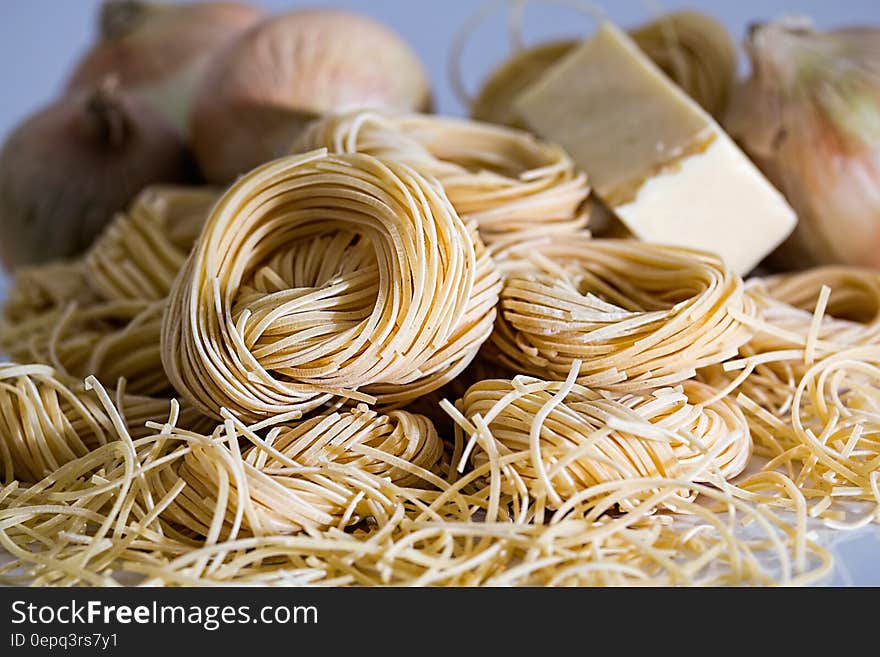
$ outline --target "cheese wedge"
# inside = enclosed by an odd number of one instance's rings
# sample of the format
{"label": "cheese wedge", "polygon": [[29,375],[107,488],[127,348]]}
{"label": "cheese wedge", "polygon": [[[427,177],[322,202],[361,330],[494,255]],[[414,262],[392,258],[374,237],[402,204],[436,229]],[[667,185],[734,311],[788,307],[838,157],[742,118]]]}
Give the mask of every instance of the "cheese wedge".
{"label": "cheese wedge", "polygon": [[796,223],[795,213],[781,195],[708,114],[669,79],[626,34],[611,24],[602,24],[595,34],[519,95],[514,106],[532,130],[544,138],[561,144],[590,177],[593,189],[635,236],[646,241],[690,247],[714,252],[739,274],[747,273],[790,234]]}

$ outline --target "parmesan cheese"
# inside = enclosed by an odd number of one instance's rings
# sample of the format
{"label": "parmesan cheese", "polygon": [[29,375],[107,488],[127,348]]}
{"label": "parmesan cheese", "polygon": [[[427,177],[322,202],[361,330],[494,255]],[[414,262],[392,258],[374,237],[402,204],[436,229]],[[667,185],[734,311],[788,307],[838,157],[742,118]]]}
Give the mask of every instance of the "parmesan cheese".
{"label": "parmesan cheese", "polygon": [[612,25],[604,23],[597,33],[521,94],[516,101],[517,109],[535,132],[562,145],[587,172],[598,196],[609,205],[635,236],[646,241],[700,249],[718,253],[737,273],[745,274],[792,232],[797,218],[787,202],[704,110],[668,79],[628,36]]}

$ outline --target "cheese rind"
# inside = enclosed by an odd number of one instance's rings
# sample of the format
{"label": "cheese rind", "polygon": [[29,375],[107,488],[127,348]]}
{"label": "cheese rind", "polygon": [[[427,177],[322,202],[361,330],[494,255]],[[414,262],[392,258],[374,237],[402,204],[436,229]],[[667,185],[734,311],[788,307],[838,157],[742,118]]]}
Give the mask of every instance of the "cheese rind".
{"label": "cheese rind", "polygon": [[792,232],[797,218],[787,202],[706,112],[666,77],[629,37],[611,24],[603,24],[593,36],[517,97],[516,109],[535,132],[562,145],[588,174],[596,194],[608,204],[634,235],[643,240],[702,249],[718,253],[731,268],[745,274]]}

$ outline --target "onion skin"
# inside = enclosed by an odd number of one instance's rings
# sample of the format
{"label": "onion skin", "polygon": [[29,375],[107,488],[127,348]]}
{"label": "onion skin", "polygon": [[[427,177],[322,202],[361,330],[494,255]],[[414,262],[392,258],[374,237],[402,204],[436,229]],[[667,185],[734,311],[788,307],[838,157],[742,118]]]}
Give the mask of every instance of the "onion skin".
{"label": "onion skin", "polygon": [[802,21],[791,20],[752,26],[746,47],[752,62],[752,76],[739,87],[724,125],[766,175],[781,190],[798,214],[799,222],[791,237],[767,260],[771,268],[787,270],[835,263],[880,268],[880,28],[847,28],[819,33]]}
{"label": "onion skin", "polygon": [[77,66],[67,84],[68,91],[90,87],[111,75],[115,75],[124,89],[139,93],[181,130],[185,130],[197,84],[211,58],[243,32],[265,17],[264,10],[244,4],[232,2],[209,2],[181,5],[162,4],[143,0],[109,0],[103,7],[100,18],[100,39],[85,55]]}
{"label": "onion skin", "polygon": [[205,177],[213,183],[226,183],[264,162],[288,153],[292,143],[308,122],[324,113],[364,107],[406,111],[425,111],[431,107],[431,93],[425,69],[411,47],[389,29],[372,19],[346,11],[314,9],[288,12],[268,19],[243,34],[228,48],[212,61],[203,79],[195,102],[190,129],[196,157]]}
{"label": "onion skin", "polygon": [[147,185],[158,182],[189,182],[195,177],[192,159],[177,130],[143,102],[109,85],[64,97],[25,120],[9,137],[0,152],[0,262],[10,271],[25,264],[36,264],[77,255],[88,247],[107,222]]}

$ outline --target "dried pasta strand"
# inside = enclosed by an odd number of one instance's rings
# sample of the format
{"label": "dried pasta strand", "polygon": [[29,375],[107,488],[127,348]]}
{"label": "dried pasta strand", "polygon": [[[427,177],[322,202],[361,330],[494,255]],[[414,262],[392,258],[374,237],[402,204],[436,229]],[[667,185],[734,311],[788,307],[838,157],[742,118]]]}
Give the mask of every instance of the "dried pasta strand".
{"label": "dried pasta strand", "polygon": [[577,236],[568,236],[521,244],[509,250],[501,268],[505,279],[490,355],[509,368],[549,379],[564,380],[575,360],[580,360],[578,382],[587,386],[620,392],[632,392],[679,383],[693,376],[696,369],[729,359],[750,338],[751,330],[735,317],[753,315],[755,302],[745,294],[743,282],[714,256],[689,250],[624,240],[600,240]]}
{"label": "dried pasta strand", "polygon": [[438,178],[456,211],[464,218],[476,221],[482,240],[492,247],[548,234],[582,232],[588,221],[588,211],[581,208],[590,191],[586,175],[578,171],[569,156],[558,146],[539,141],[529,133],[480,122],[416,114],[395,115],[369,110],[330,115],[313,123],[293,146],[293,153],[326,146],[331,152],[346,153],[361,152],[406,163],[424,174]]}
{"label": "dried pasta strand", "polygon": [[[741,583],[808,583],[828,574],[831,556],[766,505],[753,500],[775,495],[781,507],[798,491],[783,481],[762,483],[761,494],[729,486],[720,489],[684,478],[639,477],[586,486],[557,510],[536,523],[539,500],[525,499],[526,507],[519,516],[503,513],[493,521],[474,521],[491,503],[485,478],[506,477],[510,466],[529,455],[521,452],[492,458],[452,484],[431,472],[437,453],[415,415],[389,431],[359,433],[366,425],[384,428],[386,421],[371,411],[355,410],[316,418],[309,424],[263,427],[260,435],[229,417],[222,428],[208,436],[176,427],[173,415],[149,436],[111,441],[66,464],[35,486],[10,485],[0,490],[0,544],[29,572],[23,575],[0,575],[3,580],[45,585],[139,583],[146,585],[242,584],[254,585],[720,585]],[[272,533],[270,525],[250,524],[259,515],[252,497],[270,494],[272,488],[253,487],[252,468],[278,478],[278,482],[305,474],[300,487],[320,468],[338,468],[349,477],[335,480],[362,486],[366,496],[350,498],[374,514],[344,531],[332,523],[291,534]],[[201,484],[212,483],[216,496],[198,506],[187,491],[196,478],[165,487],[161,482],[203,457],[226,466],[204,469]],[[194,532],[188,521],[185,527],[173,520],[184,509],[209,521]],[[641,499],[640,504],[619,514],[600,513],[626,499]],[[690,474],[711,471],[712,451]],[[109,395],[98,394],[108,416],[114,415]],[[662,510],[675,498],[678,514]],[[716,509],[693,501],[696,498],[712,500]],[[252,446],[238,450],[235,437]]]}
{"label": "dried pasta strand", "polygon": [[215,206],[198,243],[176,281],[165,314],[162,333],[162,362],[176,389],[207,414],[217,417],[224,407],[245,421],[255,421],[280,413],[307,412],[334,400],[374,400],[386,406],[400,405],[443,385],[472,359],[491,331],[500,283],[496,269],[476,233],[461,220],[438,185],[408,166],[360,154],[330,156],[320,150],[271,162],[240,178]]}

